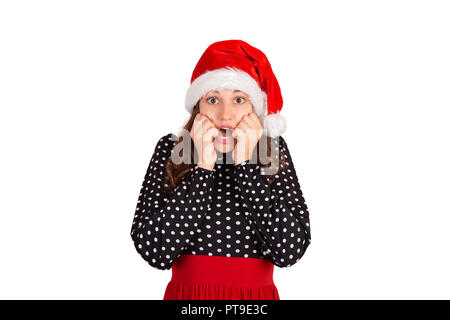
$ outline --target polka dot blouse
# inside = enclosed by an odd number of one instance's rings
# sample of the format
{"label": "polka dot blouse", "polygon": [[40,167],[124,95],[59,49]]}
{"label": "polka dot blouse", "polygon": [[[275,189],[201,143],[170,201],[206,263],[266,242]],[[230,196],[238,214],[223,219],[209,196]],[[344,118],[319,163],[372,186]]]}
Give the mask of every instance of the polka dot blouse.
{"label": "polka dot blouse", "polygon": [[238,257],[265,258],[278,267],[289,267],[301,259],[311,241],[309,215],[287,145],[283,138],[275,139],[275,155],[281,147],[287,165],[280,167],[271,184],[267,175],[261,174],[263,167],[249,160],[236,165],[232,163],[231,153],[218,153],[218,158],[213,170],[201,168],[196,165],[179,181],[172,194],[168,195],[164,189],[165,165],[176,142],[176,135],[168,134],[158,141],[146,173],[139,196],[131,230],[131,234],[136,250],[153,267],[164,270],[170,268],[181,254]]}

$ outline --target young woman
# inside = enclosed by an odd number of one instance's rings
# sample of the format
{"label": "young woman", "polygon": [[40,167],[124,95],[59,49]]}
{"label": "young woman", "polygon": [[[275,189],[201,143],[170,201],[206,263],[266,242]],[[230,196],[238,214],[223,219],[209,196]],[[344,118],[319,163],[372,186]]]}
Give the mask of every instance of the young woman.
{"label": "young woman", "polygon": [[168,134],[160,138],[154,150],[139,196],[131,232],[136,250],[153,267],[163,270],[172,269],[172,277],[166,288],[163,299],[260,299],[279,300],[280,296],[273,280],[273,266],[288,267],[300,261],[311,241],[309,214],[286,142],[281,135],[286,129],[286,121],[279,112],[282,106],[281,91],[266,56],[258,49],[241,40],[227,40],[214,43],[208,47],[196,65],[186,97],[185,108],[192,114],[179,136]]}

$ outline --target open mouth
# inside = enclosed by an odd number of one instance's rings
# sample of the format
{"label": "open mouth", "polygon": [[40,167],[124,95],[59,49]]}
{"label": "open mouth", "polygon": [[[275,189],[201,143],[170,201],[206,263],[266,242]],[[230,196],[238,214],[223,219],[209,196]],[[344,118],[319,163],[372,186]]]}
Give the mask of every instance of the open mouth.
{"label": "open mouth", "polygon": [[226,137],[227,136],[231,136],[232,134],[232,129],[228,128],[220,128],[220,134],[221,132],[222,136]]}
{"label": "open mouth", "polygon": [[220,128],[219,131],[219,136],[218,134],[219,142],[220,142],[225,144],[231,142],[232,138],[233,138],[232,135],[233,130],[229,128]]}

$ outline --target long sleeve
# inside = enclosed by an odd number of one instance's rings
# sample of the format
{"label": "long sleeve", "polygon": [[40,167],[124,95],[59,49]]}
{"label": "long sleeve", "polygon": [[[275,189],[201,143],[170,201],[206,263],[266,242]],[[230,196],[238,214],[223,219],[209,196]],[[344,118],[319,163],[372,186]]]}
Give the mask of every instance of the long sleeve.
{"label": "long sleeve", "polygon": [[276,149],[271,151],[278,155],[281,147],[286,163],[285,167],[280,164],[280,169],[276,175],[274,181],[270,184],[268,175],[264,175],[264,168],[259,165],[248,160],[236,165],[234,169],[234,177],[244,204],[245,217],[254,230],[263,254],[267,258],[278,267],[288,267],[296,263],[304,254],[311,241],[309,214],[289,151],[285,140],[280,136],[278,141],[274,140]]}
{"label": "long sleeve", "polygon": [[139,196],[131,231],[131,236],[137,251],[151,266],[163,270],[170,269],[177,258],[185,250],[196,233],[201,231],[200,226],[206,214],[211,208],[211,202],[213,198],[213,172],[195,165],[179,182],[171,194],[167,194],[164,189],[165,165],[176,142],[170,139],[171,133],[160,139],[156,146],[144,179]]}

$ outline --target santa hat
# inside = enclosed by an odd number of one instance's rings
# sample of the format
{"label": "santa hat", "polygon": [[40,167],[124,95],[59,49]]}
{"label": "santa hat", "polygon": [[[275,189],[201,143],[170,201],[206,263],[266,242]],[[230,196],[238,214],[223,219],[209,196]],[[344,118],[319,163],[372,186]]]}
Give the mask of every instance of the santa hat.
{"label": "santa hat", "polygon": [[280,87],[267,58],[263,52],[241,40],[226,40],[213,43],[205,51],[196,65],[191,78],[191,82],[186,94],[185,107],[188,112],[192,113],[194,107],[201,98],[210,91],[214,90],[229,89],[244,91],[253,105],[253,111],[258,117],[264,129],[264,134],[274,138],[280,136],[286,129],[286,120],[280,113],[283,103]]}

